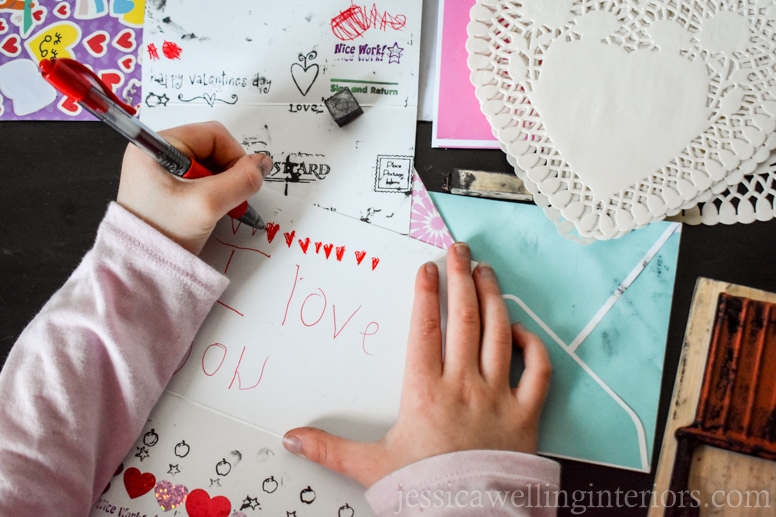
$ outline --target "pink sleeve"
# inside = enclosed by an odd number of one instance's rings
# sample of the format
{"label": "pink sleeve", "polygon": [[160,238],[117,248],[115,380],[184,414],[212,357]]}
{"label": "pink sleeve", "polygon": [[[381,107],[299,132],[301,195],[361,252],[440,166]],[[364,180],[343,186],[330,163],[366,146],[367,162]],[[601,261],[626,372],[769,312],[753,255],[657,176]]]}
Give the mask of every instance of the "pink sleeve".
{"label": "pink sleeve", "polygon": [[556,497],[559,487],[560,467],[558,463],[538,456],[514,452],[477,450],[452,453],[432,457],[397,470],[374,484],[366,493],[367,500],[378,516],[455,516],[468,517],[472,515],[505,516],[552,516],[556,514]]}
{"label": "pink sleeve", "polygon": [[201,323],[227,285],[227,279],[115,203],[109,207],[92,248],[62,288],[47,303],[19,337],[0,374],[0,515],[86,515],[141,431],[150,412],[191,343]]}

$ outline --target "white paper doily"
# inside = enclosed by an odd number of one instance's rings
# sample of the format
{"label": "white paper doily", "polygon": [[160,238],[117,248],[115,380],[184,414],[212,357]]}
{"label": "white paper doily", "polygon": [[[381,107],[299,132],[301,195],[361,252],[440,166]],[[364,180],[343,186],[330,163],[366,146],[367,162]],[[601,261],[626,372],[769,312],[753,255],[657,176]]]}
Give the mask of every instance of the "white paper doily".
{"label": "white paper doily", "polygon": [[[697,221],[703,208],[705,217],[715,211],[722,222],[730,220],[730,203],[737,217],[751,218],[739,190],[773,185],[769,174],[753,174],[776,146],[776,9],[772,0],[726,1],[647,1],[537,0],[515,1],[481,0],[472,8],[467,45],[472,81],[482,108],[511,163],[537,201],[565,235],[609,240],[671,214]],[[765,218],[765,201],[759,201]]]}

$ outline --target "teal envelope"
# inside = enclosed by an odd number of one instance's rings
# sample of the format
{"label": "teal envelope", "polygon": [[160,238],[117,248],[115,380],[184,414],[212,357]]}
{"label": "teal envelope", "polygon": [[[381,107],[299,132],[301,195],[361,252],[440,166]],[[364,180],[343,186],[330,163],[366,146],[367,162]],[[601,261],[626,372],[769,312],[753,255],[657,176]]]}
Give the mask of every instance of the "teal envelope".
{"label": "teal envelope", "polygon": [[681,225],[659,221],[618,239],[583,245],[563,237],[538,206],[431,192],[431,196],[455,240],[470,244],[474,260],[488,262],[495,269],[511,316],[542,338],[549,351],[554,369],[551,386],[542,417],[539,448],[542,454],[649,472],[654,438],[666,341],[679,246]]}

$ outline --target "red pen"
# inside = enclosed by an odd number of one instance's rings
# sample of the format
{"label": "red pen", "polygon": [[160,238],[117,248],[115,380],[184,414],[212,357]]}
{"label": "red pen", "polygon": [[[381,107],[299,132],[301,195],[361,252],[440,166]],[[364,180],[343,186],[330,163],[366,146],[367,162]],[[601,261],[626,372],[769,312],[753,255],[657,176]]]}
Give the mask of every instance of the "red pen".
{"label": "red pen", "polygon": [[[60,92],[78,103],[85,109],[117,131],[139,148],[145,152],[171,173],[182,178],[193,179],[213,175],[211,171],[184,154],[135,117],[136,110],[122,101],[88,68],[75,60],[65,58],[43,59],[39,64],[42,76]],[[256,229],[265,229],[265,224],[255,209],[245,202],[229,212],[230,216]]]}

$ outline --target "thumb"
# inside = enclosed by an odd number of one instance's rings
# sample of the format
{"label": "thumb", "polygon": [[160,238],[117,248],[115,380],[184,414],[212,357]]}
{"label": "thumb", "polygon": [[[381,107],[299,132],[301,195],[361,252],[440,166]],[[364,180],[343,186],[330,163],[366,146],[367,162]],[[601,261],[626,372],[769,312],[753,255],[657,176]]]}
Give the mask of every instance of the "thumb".
{"label": "thumb", "polygon": [[333,435],[319,429],[306,427],[293,429],[287,432],[283,439],[283,445],[290,452],[319,464],[331,470],[344,475],[368,487],[382,477],[377,468],[380,456],[378,444],[353,441]]}
{"label": "thumb", "polygon": [[211,210],[220,214],[224,214],[244,202],[261,188],[264,178],[272,168],[272,159],[263,154],[249,154],[240,158],[229,168],[218,174],[198,181],[194,183],[207,191],[208,204]]}

